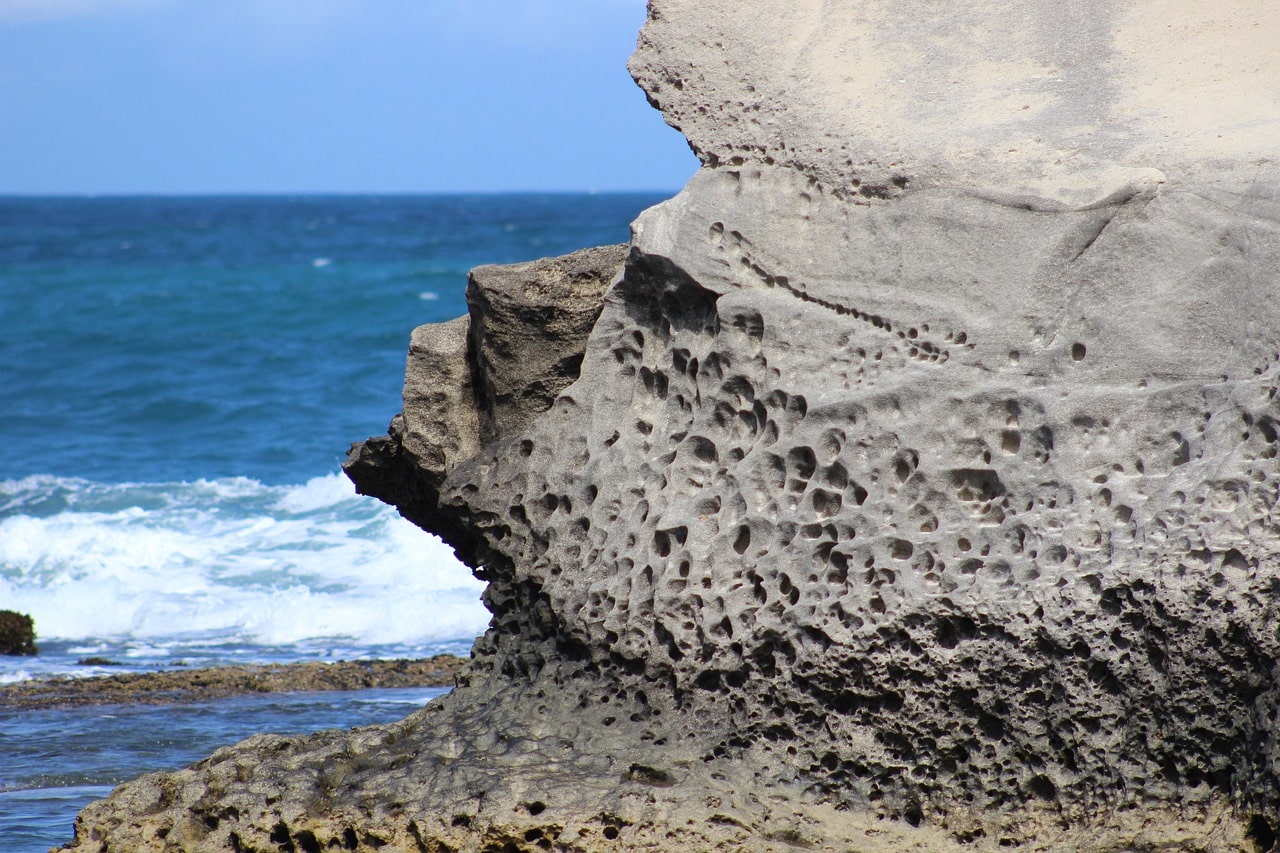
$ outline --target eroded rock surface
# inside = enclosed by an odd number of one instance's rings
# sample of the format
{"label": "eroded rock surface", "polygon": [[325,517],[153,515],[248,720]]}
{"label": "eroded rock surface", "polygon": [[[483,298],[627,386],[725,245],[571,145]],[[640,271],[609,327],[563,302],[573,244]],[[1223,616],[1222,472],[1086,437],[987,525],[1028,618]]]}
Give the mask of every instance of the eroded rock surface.
{"label": "eroded rock surface", "polygon": [[446,525],[440,532],[458,543],[470,536],[465,522],[451,526],[436,513],[440,486],[451,469],[476,455],[485,444],[521,431],[533,417],[547,410],[558,393],[577,378],[586,340],[602,308],[604,290],[621,271],[627,248],[621,245],[585,249],[565,256],[518,264],[482,266],[471,271],[467,286],[468,315],[446,323],[424,325],[413,330],[406,365],[402,412],[393,418],[388,435],[355,445],[344,467],[362,492],[398,506],[403,514],[422,525]]}
{"label": "eroded rock surface", "polygon": [[412,403],[413,356],[401,425],[355,452],[349,470],[360,485],[447,538],[485,579],[493,620],[459,689],[395,727],[242,743],[189,770],[128,785],[80,818],[84,849],[407,849],[1251,850],[1274,846],[1280,797],[1277,750],[1280,450],[1280,200],[1277,21],[1249,3],[999,4],[699,2],[656,0],[631,70],[707,164],[680,195],[639,218],[623,275],[605,293],[574,383],[530,406],[510,430],[484,409],[523,395],[477,393],[477,374],[456,368],[479,324],[422,332],[443,400],[479,401],[448,413]]}
{"label": "eroded rock surface", "polygon": [[625,245],[584,249],[569,255],[522,264],[480,267],[470,272],[466,296],[471,320],[470,351],[474,366],[481,445],[521,432],[533,418],[547,410],[560,392],[578,377],[586,340],[600,313],[605,289],[620,272],[626,253]]}

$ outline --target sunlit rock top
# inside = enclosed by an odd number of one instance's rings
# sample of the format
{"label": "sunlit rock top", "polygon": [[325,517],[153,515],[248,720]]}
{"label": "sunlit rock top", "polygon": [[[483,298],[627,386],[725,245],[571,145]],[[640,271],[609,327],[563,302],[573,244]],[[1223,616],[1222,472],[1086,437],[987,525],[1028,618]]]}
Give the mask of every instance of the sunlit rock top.
{"label": "sunlit rock top", "polygon": [[903,175],[917,182],[956,181],[1001,187],[1072,206],[1089,204],[1129,182],[1159,181],[1162,172],[1265,165],[1280,152],[1280,11],[1274,3],[1245,0],[1205,3],[1188,0],[1103,0],[1091,3],[1032,2],[943,3],[926,0],[798,0],[784,4],[763,0],[655,0],[631,65],[632,73],[672,124],[682,131],[705,163],[758,162],[792,165],[831,188],[878,188]]}

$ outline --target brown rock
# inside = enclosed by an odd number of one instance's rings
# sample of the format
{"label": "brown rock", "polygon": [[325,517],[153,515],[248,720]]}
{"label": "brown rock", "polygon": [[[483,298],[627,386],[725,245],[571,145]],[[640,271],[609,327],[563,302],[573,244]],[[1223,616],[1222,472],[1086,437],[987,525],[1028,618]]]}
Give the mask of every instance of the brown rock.
{"label": "brown rock", "polygon": [[34,641],[35,637],[34,622],[30,616],[3,609],[0,613],[0,654],[14,656],[27,656],[36,655],[38,651]]}
{"label": "brown rock", "polygon": [[119,704],[163,705],[206,701],[244,694],[295,691],[324,691],[416,687],[451,687],[465,662],[453,655],[441,655],[421,660],[391,660],[320,662],[255,666],[237,666],[140,673],[129,673],[93,678],[62,678],[0,685],[0,710],[74,707],[92,705]]}
{"label": "brown rock", "polygon": [[456,466],[477,455],[485,444],[516,435],[536,416],[546,411],[559,393],[577,378],[588,336],[603,308],[605,289],[620,272],[628,249],[625,245],[588,248],[564,256],[511,265],[486,265],[470,272],[467,291],[469,314],[446,323],[422,325],[413,331],[406,363],[402,412],[393,418],[387,434],[353,445],[344,467],[359,491],[397,506],[403,515],[419,525],[432,528],[453,545],[464,548],[473,535],[468,528],[436,513],[440,485]]}
{"label": "brown rock", "polygon": [[628,247],[618,245],[586,249],[564,256],[520,264],[483,266],[470,271],[467,293],[470,319],[469,352],[474,360],[478,408],[480,446],[523,430],[533,418],[547,410],[560,392],[578,377],[586,340],[602,310],[604,291],[621,269]]}

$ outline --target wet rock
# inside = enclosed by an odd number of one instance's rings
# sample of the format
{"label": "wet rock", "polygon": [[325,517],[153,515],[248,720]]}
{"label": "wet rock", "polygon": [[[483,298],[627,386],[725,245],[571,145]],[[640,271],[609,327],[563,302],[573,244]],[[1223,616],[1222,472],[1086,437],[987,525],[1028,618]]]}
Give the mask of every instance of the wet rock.
{"label": "wet rock", "polygon": [[0,610],[0,654],[14,656],[25,656],[36,655],[34,622],[30,616],[7,610]]}
{"label": "wet rock", "polygon": [[99,656],[89,656],[76,661],[77,666],[123,666],[122,662]]}

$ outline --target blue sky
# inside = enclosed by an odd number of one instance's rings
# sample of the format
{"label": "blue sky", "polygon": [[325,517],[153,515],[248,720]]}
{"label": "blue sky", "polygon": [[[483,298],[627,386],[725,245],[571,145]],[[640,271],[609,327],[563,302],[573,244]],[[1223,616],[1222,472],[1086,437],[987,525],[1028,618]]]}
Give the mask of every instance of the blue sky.
{"label": "blue sky", "polygon": [[679,189],[697,167],[683,140],[647,103],[624,69],[645,13],[643,0],[0,0],[0,193],[415,192],[447,191]]}

